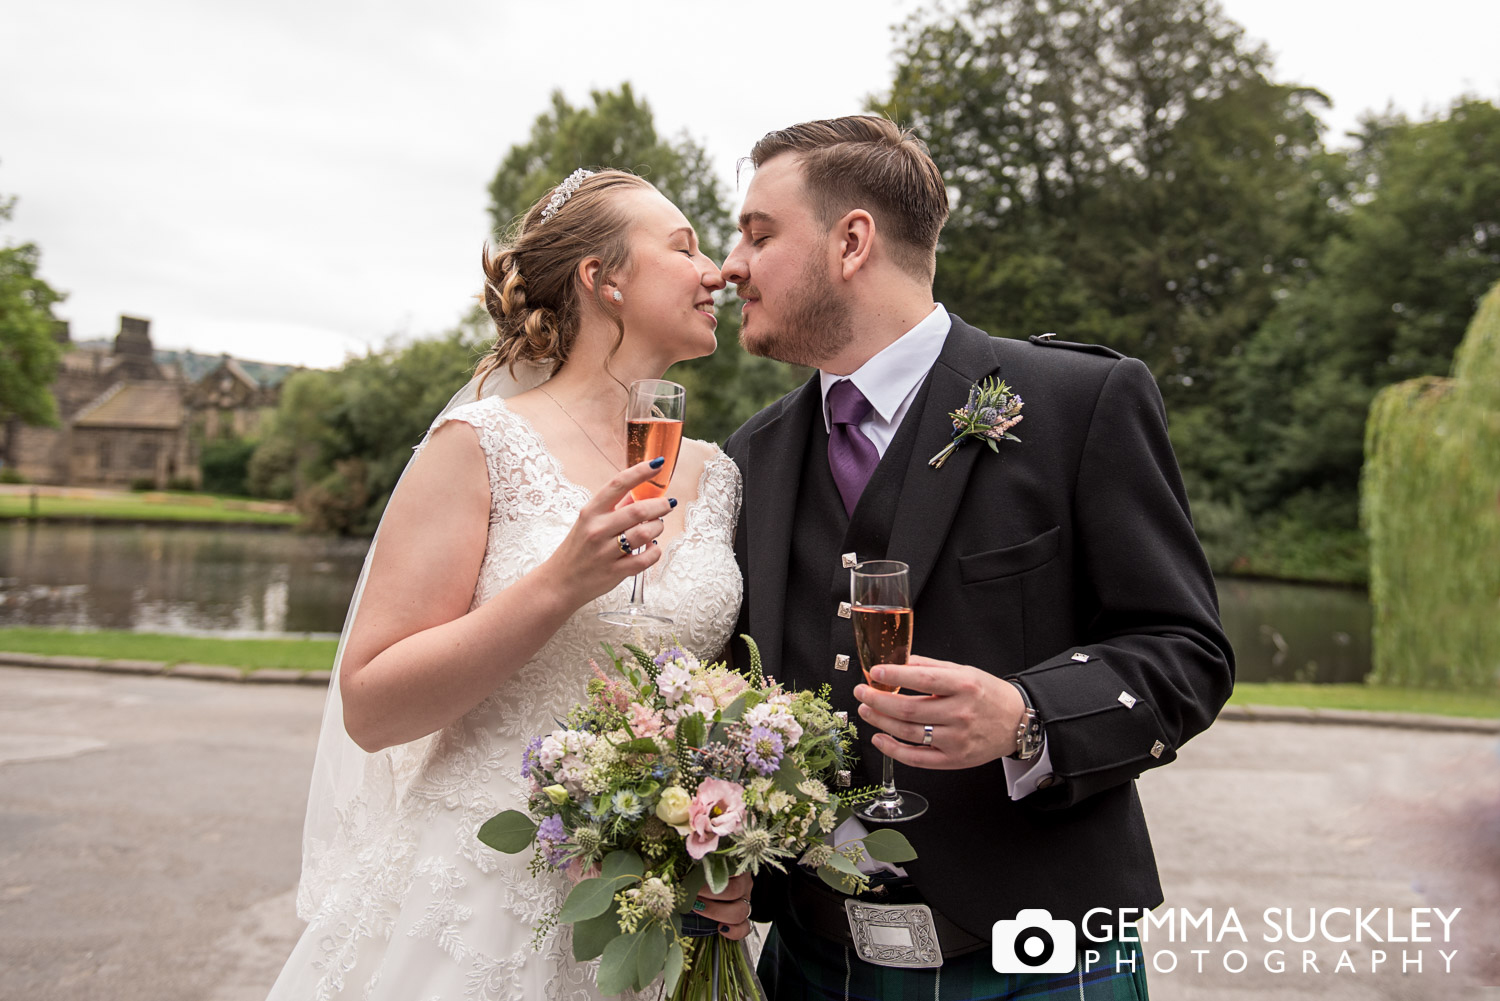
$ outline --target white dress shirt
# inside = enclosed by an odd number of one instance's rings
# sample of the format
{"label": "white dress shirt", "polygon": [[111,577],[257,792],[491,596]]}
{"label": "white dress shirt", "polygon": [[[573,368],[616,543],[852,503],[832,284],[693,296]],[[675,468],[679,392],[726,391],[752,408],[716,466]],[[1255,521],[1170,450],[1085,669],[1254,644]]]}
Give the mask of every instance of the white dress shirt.
{"label": "white dress shirt", "polygon": [[[845,377],[819,370],[825,429],[831,431],[827,400],[828,389],[843,378],[852,381],[873,407],[858,427],[874,445],[882,459],[928,372],[939,357],[952,325],[950,316],[941,304],[935,304],[933,310],[916,325]],[[1009,795],[1015,801],[1037,790],[1041,781],[1053,774],[1045,734],[1041,751],[1030,761],[1003,760]]]}

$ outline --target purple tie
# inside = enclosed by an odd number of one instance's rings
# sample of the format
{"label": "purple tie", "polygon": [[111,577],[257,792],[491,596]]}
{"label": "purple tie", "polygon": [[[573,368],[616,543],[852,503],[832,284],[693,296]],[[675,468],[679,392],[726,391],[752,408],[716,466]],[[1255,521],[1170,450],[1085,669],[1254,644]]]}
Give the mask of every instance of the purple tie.
{"label": "purple tie", "polygon": [[828,448],[830,468],[848,514],[852,513],[866,484],[881,459],[876,448],[858,426],[872,411],[872,405],[850,380],[839,380],[828,389],[827,398],[831,427]]}

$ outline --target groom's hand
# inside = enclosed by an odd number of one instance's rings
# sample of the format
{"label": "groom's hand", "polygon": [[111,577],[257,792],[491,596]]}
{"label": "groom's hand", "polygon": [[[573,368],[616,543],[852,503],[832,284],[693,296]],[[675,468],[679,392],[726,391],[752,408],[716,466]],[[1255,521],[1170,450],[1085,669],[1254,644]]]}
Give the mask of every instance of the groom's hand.
{"label": "groom's hand", "polygon": [[751,897],[753,885],[751,874],[745,873],[731,878],[725,889],[717,894],[705,887],[699,892],[694,911],[704,917],[719,923],[721,936],[733,940],[744,939],[750,930]]}
{"label": "groom's hand", "polygon": [[[915,695],[881,692],[867,684],[857,685],[853,693],[862,704],[859,709],[860,718],[884,731],[873,736],[874,747],[902,764],[929,769],[959,769],[977,766],[1014,753],[1016,746],[1016,728],[1026,707],[1020,693],[1012,683],[971,666],[912,655],[906,665],[877,665],[871,672],[872,680],[930,694]],[[923,747],[926,726],[932,726],[931,742]]]}

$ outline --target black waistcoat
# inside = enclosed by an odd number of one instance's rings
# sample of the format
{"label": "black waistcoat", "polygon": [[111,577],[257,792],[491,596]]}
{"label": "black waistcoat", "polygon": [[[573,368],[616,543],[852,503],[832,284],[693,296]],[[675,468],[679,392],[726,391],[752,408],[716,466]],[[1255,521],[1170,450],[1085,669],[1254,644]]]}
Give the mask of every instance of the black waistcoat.
{"label": "black waistcoat", "polygon": [[[781,665],[783,682],[796,689],[815,689],[826,681],[831,687],[833,708],[847,712],[860,729],[860,781],[879,783],[879,757],[869,740],[875,729],[860,723],[853,688],[863,680],[850,619],[839,615],[840,604],[850,601],[850,570],[842,564],[843,555],[853,553],[860,561],[885,559],[899,494],[911,456],[917,424],[926,395],[925,386],[918,394],[867,485],[851,517],[846,513],[827,459],[829,436],[820,418],[811,422],[795,508],[797,515],[791,534]],[[847,657],[847,670],[836,670],[835,661],[841,655]]]}

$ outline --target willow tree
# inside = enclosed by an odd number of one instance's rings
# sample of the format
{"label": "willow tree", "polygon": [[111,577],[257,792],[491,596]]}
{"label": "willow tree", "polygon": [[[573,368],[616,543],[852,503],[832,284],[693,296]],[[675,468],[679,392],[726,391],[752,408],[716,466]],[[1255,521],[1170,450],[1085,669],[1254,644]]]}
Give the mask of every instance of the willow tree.
{"label": "willow tree", "polygon": [[1370,539],[1374,679],[1384,683],[1459,688],[1494,688],[1500,681],[1500,284],[1487,294],[1455,356],[1452,378],[1423,377],[1391,385],[1376,395],[1365,436],[1367,457],[1362,484],[1363,520]]}

